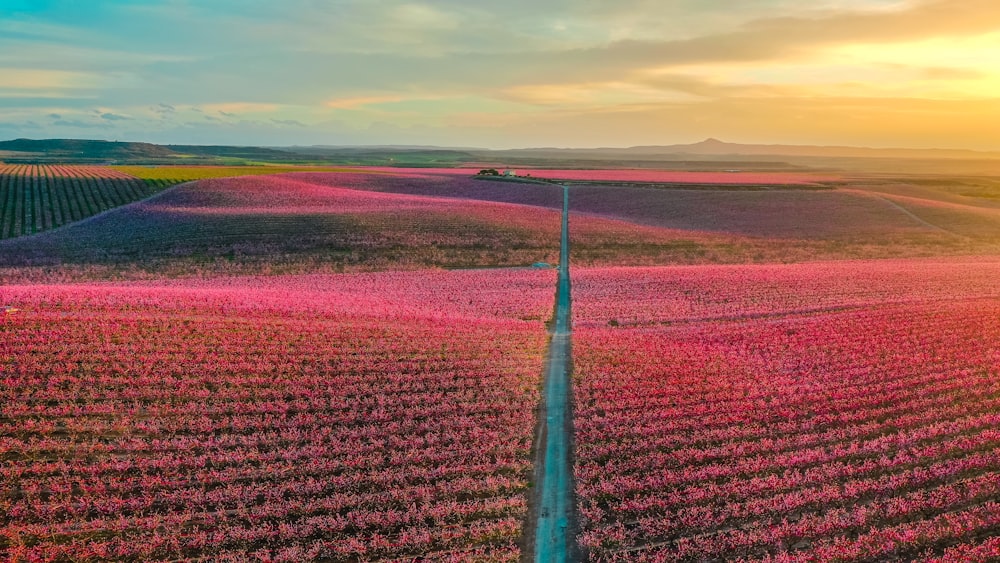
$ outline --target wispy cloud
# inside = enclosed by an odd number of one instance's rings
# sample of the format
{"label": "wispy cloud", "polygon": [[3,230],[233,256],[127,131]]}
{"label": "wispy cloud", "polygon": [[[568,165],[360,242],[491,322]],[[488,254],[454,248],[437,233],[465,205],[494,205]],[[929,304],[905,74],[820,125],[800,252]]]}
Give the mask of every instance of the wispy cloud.
{"label": "wispy cloud", "polygon": [[110,112],[105,112],[100,114],[100,118],[107,121],[125,121],[132,120],[132,118],[127,116]]}
{"label": "wispy cloud", "polygon": [[399,95],[373,95],[369,96],[357,96],[332,99],[325,102],[326,107],[334,109],[355,109],[378,104],[398,102],[405,100],[406,97]]}
{"label": "wispy cloud", "polygon": [[281,126],[296,127],[306,127],[306,125],[300,121],[288,119],[283,120],[273,119],[272,118],[271,123]]}
{"label": "wispy cloud", "polygon": [[223,102],[221,103],[204,104],[199,107],[205,111],[210,111],[229,116],[234,116],[244,113],[269,113],[279,110],[279,104],[247,102]]}
{"label": "wispy cloud", "polygon": [[[19,10],[0,10],[0,110],[9,109],[8,124],[51,124],[51,136],[76,128],[108,127],[109,134],[186,142],[183,135],[223,139],[242,133],[245,142],[274,143],[275,134],[293,130],[304,139],[391,143],[423,133],[421,143],[535,145],[541,136],[550,144],[626,144],[688,141],[707,136],[749,140],[877,143],[887,126],[899,127],[894,108],[922,108],[921,115],[957,136],[927,135],[926,141],[954,145],[989,136],[972,133],[976,104],[936,106],[934,100],[992,100],[1000,96],[1000,5],[992,0],[759,0],[738,3],[697,0],[622,0],[607,2],[512,0],[501,3],[478,0],[288,0],[278,3],[255,0],[145,0],[121,3],[22,2]],[[827,119],[820,110],[835,113],[848,105],[866,119]],[[934,115],[958,111],[964,137]],[[999,141],[981,140],[981,148],[1000,148]],[[990,119],[977,120],[985,132]]]}
{"label": "wispy cloud", "polygon": [[99,122],[80,120],[71,120],[61,119],[53,122],[53,125],[60,128],[79,129],[110,129],[113,127],[110,124]]}
{"label": "wispy cloud", "polygon": [[56,90],[79,89],[91,89],[100,85],[100,76],[96,74],[66,70],[34,69],[15,68],[0,68],[0,91],[7,90]]}

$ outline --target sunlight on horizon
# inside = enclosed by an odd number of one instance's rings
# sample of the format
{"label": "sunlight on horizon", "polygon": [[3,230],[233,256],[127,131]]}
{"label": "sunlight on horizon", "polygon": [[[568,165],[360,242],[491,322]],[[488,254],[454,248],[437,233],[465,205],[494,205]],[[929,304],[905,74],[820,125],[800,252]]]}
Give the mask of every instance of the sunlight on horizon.
{"label": "sunlight on horizon", "polygon": [[[196,3],[159,0],[108,1],[86,7],[66,0],[43,2],[9,2],[0,8],[0,138],[118,138],[158,142],[217,144],[428,144],[503,148],[523,146],[615,146],[686,143],[711,137],[740,142],[1000,149],[995,131],[1000,102],[1000,6],[985,0],[832,0],[806,6],[783,0],[723,7],[678,1],[653,4],[640,0],[569,6],[520,0],[501,6],[476,1],[453,5],[445,0],[389,1],[344,5],[292,0],[281,6],[214,0]],[[917,109],[927,120],[898,129],[897,112]]]}

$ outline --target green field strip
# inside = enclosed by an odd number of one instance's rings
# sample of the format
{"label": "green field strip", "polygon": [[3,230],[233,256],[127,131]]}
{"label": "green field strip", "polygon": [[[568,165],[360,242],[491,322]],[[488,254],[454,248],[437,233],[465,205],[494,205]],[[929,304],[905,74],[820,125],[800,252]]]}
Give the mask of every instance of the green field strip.
{"label": "green field strip", "polygon": [[0,167],[0,239],[12,238],[44,232],[144,198],[159,192],[162,188],[148,185],[141,179],[123,176],[117,173],[102,172],[101,168],[32,165]]}

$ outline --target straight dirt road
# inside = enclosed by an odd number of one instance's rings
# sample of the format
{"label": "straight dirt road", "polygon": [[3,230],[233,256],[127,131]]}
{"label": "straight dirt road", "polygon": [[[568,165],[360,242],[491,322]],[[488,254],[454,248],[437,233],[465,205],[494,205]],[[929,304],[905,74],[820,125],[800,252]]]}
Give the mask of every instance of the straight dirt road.
{"label": "straight dirt road", "polygon": [[573,496],[571,454],[572,443],[571,390],[570,368],[571,350],[571,290],[569,268],[569,234],[568,187],[563,186],[563,198],[561,244],[555,322],[551,338],[546,371],[542,425],[540,435],[539,449],[542,454],[541,466],[537,472],[539,484],[534,562],[572,562],[574,553],[573,542],[574,529],[572,524]]}

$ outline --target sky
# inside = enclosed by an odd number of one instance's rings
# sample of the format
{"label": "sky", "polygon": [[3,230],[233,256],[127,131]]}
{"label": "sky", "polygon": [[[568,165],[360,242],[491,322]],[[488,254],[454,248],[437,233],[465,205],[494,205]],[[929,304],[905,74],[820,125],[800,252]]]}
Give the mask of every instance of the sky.
{"label": "sky", "polygon": [[1000,150],[1000,2],[989,0],[504,0],[0,0],[0,138],[83,138],[189,144],[288,145],[404,144],[496,148],[535,147],[618,147],[696,142],[709,137],[735,142]]}

